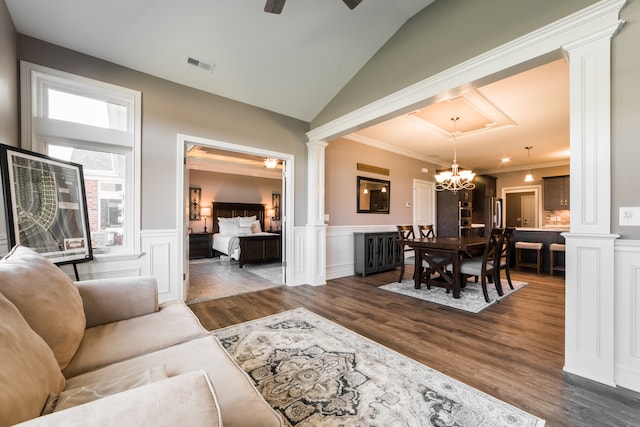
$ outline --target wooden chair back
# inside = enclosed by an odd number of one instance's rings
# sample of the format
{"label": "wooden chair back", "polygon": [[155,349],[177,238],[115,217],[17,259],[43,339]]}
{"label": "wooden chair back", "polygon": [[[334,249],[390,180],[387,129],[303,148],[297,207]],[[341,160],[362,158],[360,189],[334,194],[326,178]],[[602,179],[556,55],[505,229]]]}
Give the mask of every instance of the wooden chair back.
{"label": "wooden chair back", "polygon": [[435,237],[435,234],[434,229],[432,224],[428,225],[420,225],[418,226],[421,239],[422,238],[431,238]]}
{"label": "wooden chair back", "polygon": [[414,230],[412,225],[397,225],[398,237],[400,239],[414,239],[415,237]]}
{"label": "wooden chair back", "polygon": [[494,265],[499,267],[501,253],[504,240],[504,229],[500,228],[493,228],[488,236],[487,243],[485,246],[482,259],[482,269],[484,274],[487,270],[487,266],[493,267]]}
{"label": "wooden chair back", "polygon": [[504,230],[502,241],[501,255],[501,259],[504,259],[508,263],[510,259],[511,253],[513,246],[515,235],[515,227],[506,227]]}

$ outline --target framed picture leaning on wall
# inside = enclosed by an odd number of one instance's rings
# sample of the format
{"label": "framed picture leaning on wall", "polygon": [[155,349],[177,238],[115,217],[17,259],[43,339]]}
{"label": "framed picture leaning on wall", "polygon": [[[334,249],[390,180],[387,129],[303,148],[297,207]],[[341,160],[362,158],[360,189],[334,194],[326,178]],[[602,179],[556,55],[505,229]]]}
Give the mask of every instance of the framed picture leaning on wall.
{"label": "framed picture leaning on wall", "polygon": [[10,246],[20,245],[29,247],[57,264],[65,264],[91,261],[93,256],[82,165],[63,161],[40,154],[5,145],[0,144],[0,163],[4,201],[7,233]]}

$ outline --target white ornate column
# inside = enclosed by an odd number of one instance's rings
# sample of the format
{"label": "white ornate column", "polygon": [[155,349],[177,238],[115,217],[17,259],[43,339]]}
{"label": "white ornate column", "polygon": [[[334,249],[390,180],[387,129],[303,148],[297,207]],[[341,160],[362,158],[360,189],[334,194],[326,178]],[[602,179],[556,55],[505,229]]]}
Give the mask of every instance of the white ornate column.
{"label": "white ornate column", "polygon": [[308,214],[305,253],[305,261],[306,283],[313,285],[326,285],[326,227],[324,220],[325,178],[325,149],[328,143],[319,140],[307,142],[308,150],[308,189],[307,193],[308,207]]}
{"label": "white ornate column", "polygon": [[610,89],[611,39],[621,24],[616,15],[615,21],[588,36],[563,46],[568,56],[570,69],[571,215],[571,231],[563,234],[566,240],[565,363],[564,370],[606,384],[615,385],[614,372],[615,359],[614,254],[614,240],[620,236],[610,233],[611,209],[611,168]]}

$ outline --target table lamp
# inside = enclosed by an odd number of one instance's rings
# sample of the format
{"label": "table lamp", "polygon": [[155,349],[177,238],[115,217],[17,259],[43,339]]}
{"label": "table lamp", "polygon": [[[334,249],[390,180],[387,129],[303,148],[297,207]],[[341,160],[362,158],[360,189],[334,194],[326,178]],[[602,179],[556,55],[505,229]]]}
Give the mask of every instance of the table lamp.
{"label": "table lamp", "polygon": [[273,218],[275,214],[275,209],[271,208],[267,209],[267,217],[268,217],[270,221],[270,225],[269,230],[271,233],[272,229],[272,224]]}
{"label": "table lamp", "polygon": [[206,218],[209,216],[211,216],[211,208],[207,207],[202,207],[200,211],[200,216],[203,217],[205,222],[204,227],[204,233],[207,233]]}

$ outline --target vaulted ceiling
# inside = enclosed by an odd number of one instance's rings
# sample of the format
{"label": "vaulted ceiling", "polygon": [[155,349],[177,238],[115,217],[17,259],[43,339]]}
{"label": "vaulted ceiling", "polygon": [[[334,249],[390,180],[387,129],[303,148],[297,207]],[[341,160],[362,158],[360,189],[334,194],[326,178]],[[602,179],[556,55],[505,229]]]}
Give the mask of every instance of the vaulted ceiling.
{"label": "vaulted ceiling", "polygon": [[[340,0],[289,0],[279,15],[264,12],[266,0],[196,0],[151,2],[144,0],[113,0],[106,2],[89,2],[81,0],[5,0],[18,32],[184,85],[310,122],[405,22],[434,0],[364,0],[352,11]],[[526,146],[532,146],[531,162],[534,166],[567,164],[569,148],[568,67],[563,59],[485,86],[467,90],[462,97],[417,111],[348,135],[349,139],[445,166],[451,163],[453,153],[451,116],[458,116],[457,131],[458,161],[462,166],[482,171],[521,169],[528,164]],[[255,158],[255,164],[260,165],[263,159]],[[500,162],[508,156],[510,163]]]}

